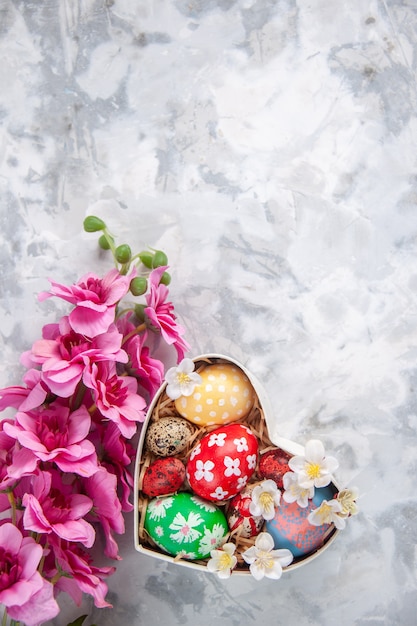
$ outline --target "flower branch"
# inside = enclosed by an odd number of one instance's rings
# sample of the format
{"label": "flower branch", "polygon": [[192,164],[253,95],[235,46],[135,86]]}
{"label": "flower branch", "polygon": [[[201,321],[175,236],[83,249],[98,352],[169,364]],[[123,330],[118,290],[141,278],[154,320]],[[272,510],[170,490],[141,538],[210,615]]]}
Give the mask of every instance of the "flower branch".
{"label": "flower branch", "polygon": [[5,516],[0,527],[0,601],[6,608],[2,621],[37,626],[59,614],[57,599],[60,593],[68,593],[76,604],[80,604],[83,593],[91,594],[97,607],[108,607],[106,579],[116,570],[113,566],[97,567],[91,553],[99,530],[105,541],[104,554],[115,562],[121,559],[115,536],[125,533],[124,513],[131,511],[133,480],[131,469],[134,451],[131,441],[144,419],[148,405],[163,379],[165,366],[153,353],[151,335],[171,347],[179,362],[189,347],[183,336],[185,330],[178,324],[167,286],[170,281],[167,256],[160,250],[144,251],[134,255],[128,244],[117,245],[105,223],[98,217],[88,216],[83,224],[86,233],[100,232],[99,247],[112,253],[115,265],[103,278],[89,271],[71,286],[50,280],[50,290],[39,295],[40,302],[55,296],[68,303],[68,312],[58,322],[43,326],[42,335],[21,358],[26,370],[22,384],[0,390],[0,411],[10,407],[17,409],[14,418],[0,420],[0,506]]}

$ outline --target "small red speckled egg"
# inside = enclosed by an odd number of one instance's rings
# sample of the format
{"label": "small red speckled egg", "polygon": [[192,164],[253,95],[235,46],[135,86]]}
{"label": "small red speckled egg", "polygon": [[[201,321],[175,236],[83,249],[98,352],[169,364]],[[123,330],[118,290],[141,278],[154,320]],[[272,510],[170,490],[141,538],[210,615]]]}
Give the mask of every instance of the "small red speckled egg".
{"label": "small red speckled egg", "polygon": [[291,471],[288,465],[291,455],[279,448],[277,448],[267,452],[261,456],[259,463],[259,474],[261,478],[274,480],[279,489],[283,489],[283,477],[285,473]]}
{"label": "small red speckled egg", "polygon": [[248,487],[242,493],[238,494],[229,502],[227,510],[227,518],[229,527],[231,531],[238,530],[240,536],[247,538],[255,536],[260,532],[264,523],[264,518],[261,516],[255,516],[251,515],[249,508],[251,501],[251,495],[253,488]]}
{"label": "small red speckled egg", "polygon": [[233,423],[219,428],[205,435],[193,449],[186,469],[186,473],[191,489],[200,497],[210,501],[224,501],[230,499],[245,488],[256,467],[258,448],[258,443],[256,437],[246,425]]}
{"label": "small red speckled egg", "polygon": [[156,460],[148,466],[143,477],[142,490],[147,496],[154,497],[174,493],[180,488],[185,478],[185,466],[179,459],[172,457],[164,457]]}

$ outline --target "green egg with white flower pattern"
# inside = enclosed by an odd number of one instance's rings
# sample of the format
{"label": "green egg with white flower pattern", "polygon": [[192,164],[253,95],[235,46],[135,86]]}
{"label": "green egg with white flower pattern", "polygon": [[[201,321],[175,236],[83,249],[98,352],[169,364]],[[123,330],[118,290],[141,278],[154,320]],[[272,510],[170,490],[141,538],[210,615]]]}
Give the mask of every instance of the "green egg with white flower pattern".
{"label": "green egg with white flower pattern", "polygon": [[184,558],[190,560],[197,560],[209,557],[212,550],[217,548],[223,544],[229,531],[226,518],[222,510],[215,505],[187,492],[181,492],[173,495],[155,498],[149,501],[147,508],[144,525],[146,530],[155,543],[164,551],[174,556],[180,555]]}

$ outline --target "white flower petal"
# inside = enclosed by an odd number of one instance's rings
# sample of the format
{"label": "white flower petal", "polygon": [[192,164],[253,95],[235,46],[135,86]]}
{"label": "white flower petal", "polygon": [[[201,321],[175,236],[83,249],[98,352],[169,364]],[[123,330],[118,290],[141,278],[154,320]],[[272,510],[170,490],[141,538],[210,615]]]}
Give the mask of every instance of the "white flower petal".
{"label": "white flower petal", "polygon": [[327,470],[330,474],[337,470],[339,466],[339,462],[336,458],[331,456],[327,456],[325,459],[325,462]]}
{"label": "white flower petal", "polygon": [[230,556],[234,555],[235,549],[236,549],[236,545],[230,542],[229,543],[225,543],[222,547],[222,549],[223,551],[228,553]]}
{"label": "white flower petal", "polygon": [[323,443],[319,440],[312,439],[308,441],[305,446],[305,457],[308,462],[315,464],[321,464],[325,456],[325,451]]}
{"label": "white flower petal", "polygon": [[167,396],[173,400],[175,400],[179,398],[182,394],[179,385],[175,384],[168,384],[166,388],[166,392]]}
{"label": "white flower petal", "polygon": [[264,569],[264,573],[265,577],[272,579],[279,579],[282,575],[282,567],[279,561],[274,559],[273,564],[271,568],[266,568]]}
{"label": "white flower petal", "polygon": [[277,484],[271,479],[267,479],[262,482],[260,486],[262,491],[267,491],[271,493],[274,493],[278,491]]}
{"label": "white flower petal", "polygon": [[335,515],[333,518],[333,522],[335,526],[338,530],[342,530],[344,529],[346,525],[345,518],[344,518],[339,515]]}
{"label": "white flower petal", "polygon": [[258,581],[263,579],[265,575],[265,569],[261,566],[255,561],[250,566],[250,571],[253,577]]}
{"label": "white flower petal", "polygon": [[269,533],[263,532],[261,532],[257,537],[255,541],[255,543],[256,549],[261,551],[268,552],[274,548],[274,541],[272,537]]}
{"label": "white flower petal", "polygon": [[270,553],[274,558],[278,558],[280,563],[282,567],[285,567],[292,563],[294,557],[290,550],[286,549],[277,549],[279,550],[274,550]]}
{"label": "white flower petal", "polygon": [[248,549],[242,553],[242,556],[246,563],[251,564],[256,560],[257,550],[255,546],[253,546]]}
{"label": "white flower petal", "polygon": [[193,361],[189,358],[185,358],[178,364],[178,369],[180,372],[188,374],[194,371],[195,365]]}
{"label": "white flower petal", "polygon": [[254,516],[259,517],[257,516],[262,516],[262,511],[258,504],[254,501],[252,500],[249,505],[249,511],[252,516]]}
{"label": "white flower petal", "polygon": [[303,456],[295,456],[290,458],[288,462],[289,467],[294,471],[292,472],[298,473],[302,470],[303,470],[305,463],[305,457]]}
{"label": "white flower petal", "polygon": [[325,487],[329,485],[331,481],[331,475],[325,474],[315,479],[314,482],[315,487],[320,488]]}

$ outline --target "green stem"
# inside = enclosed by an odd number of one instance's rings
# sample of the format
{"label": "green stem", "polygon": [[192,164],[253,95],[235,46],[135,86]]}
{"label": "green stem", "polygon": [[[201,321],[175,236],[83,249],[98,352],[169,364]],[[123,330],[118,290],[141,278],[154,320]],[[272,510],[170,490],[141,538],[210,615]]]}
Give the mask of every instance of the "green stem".
{"label": "green stem", "polygon": [[2,626],[6,626],[7,624],[7,617],[8,617],[7,613],[7,609],[5,607],[4,609],[2,621]]}
{"label": "green stem", "polygon": [[120,319],[121,317],[130,312],[134,312],[134,307],[129,307],[119,310],[121,311],[117,310],[116,317],[115,315],[116,320]]}
{"label": "green stem", "polygon": [[129,333],[123,338],[122,345],[132,337],[135,335],[140,333],[146,330],[146,325],[147,324],[143,323],[139,325]]}
{"label": "green stem", "polygon": [[7,495],[8,495],[8,499],[11,507],[12,517],[12,522],[15,526],[16,524],[16,502],[15,497],[12,491],[9,491]]}
{"label": "green stem", "polygon": [[113,255],[113,257],[116,263],[115,253],[116,249],[116,247],[113,238],[110,234],[107,228],[107,227],[103,229],[102,233],[106,239],[106,240]]}
{"label": "green stem", "polygon": [[128,272],[130,268],[130,261],[127,263],[121,264],[121,268],[119,270],[120,274],[123,275],[127,275]]}
{"label": "green stem", "polygon": [[63,574],[62,573],[58,571],[53,577],[50,581],[52,585],[56,585],[54,584],[61,578]]}
{"label": "green stem", "polygon": [[75,411],[76,410],[81,406],[82,402],[82,401],[87,390],[87,388],[82,381],[80,381],[71,400],[71,411]]}

